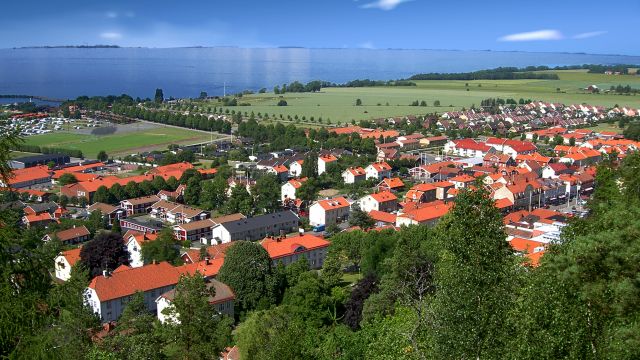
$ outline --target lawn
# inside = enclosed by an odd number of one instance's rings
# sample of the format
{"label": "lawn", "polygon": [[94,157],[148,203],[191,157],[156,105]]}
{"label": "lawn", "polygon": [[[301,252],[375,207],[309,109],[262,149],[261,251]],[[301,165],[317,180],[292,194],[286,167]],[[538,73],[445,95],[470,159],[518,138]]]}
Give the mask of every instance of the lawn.
{"label": "lawn", "polygon": [[[604,90],[619,84],[640,88],[640,77],[632,75],[614,75],[594,74],[573,71],[554,71],[560,76],[560,80],[489,80],[467,81],[416,81],[417,86],[407,87],[332,88],[325,88],[317,93],[289,93],[282,95],[276,95],[272,93],[248,95],[239,99],[239,103],[249,103],[250,106],[227,107],[231,110],[266,114],[285,117],[297,115],[301,122],[310,122],[312,116],[315,123],[321,116],[325,125],[329,119],[332,124],[349,122],[355,120],[449,111],[480,104],[481,100],[492,97],[511,98],[517,100],[521,98],[569,104],[586,103],[610,107],[617,104],[636,107],[640,107],[640,95],[632,96],[609,94],[591,94],[581,89],[593,84]],[[416,100],[426,102],[428,106],[424,107],[409,106]],[[287,101],[288,106],[276,106],[280,96]],[[209,106],[221,106],[214,99]],[[434,100],[439,100],[441,106],[434,107]],[[357,99],[361,99],[362,106],[355,105]]]}
{"label": "lawn", "polygon": [[625,130],[619,127],[617,122],[616,122],[612,124],[604,123],[600,123],[595,126],[590,127],[588,128],[596,132],[607,131],[612,132],[621,133]]}
{"label": "lawn", "polygon": [[125,155],[142,151],[148,151],[156,149],[165,150],[169,144],[187,144],[200,142],[210,140],[210,135],[205,133],[184,129],[168,127],[158,127],[141,131],[100,136],[92,135],[79,134],[71,132],[58,132],[27,137],[25,140],[26,144],[74,149],[80,149],[86,157],[94,158],[100,150],[105,150],[110,156],[119,155]]}

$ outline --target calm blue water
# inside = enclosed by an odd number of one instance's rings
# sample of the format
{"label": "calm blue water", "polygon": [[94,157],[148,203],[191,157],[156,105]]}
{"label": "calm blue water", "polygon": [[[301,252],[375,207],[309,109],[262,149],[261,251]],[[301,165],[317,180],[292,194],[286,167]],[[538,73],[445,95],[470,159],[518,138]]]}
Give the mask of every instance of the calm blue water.
{"label": "calm blue water", "polygon": [[155,88],[163,88],[165,96],[184,97],[197,97],[202,90],[212,95],[222,94],[225,81],[228,93],[249,89],[256,90],[263,87],[270,89],[275,85],[295,81],[323,80],[337,82],[366,78],[384,80],[404,78],[416,73],[469,71],[506,66],[598,64],[640,64],[640,56],[594,55],[584,54],[470,51],[334,49],[272,49],[204,48],[145,49],[124,48],[116,49],[0,49],[0,94],[25,94],[45,96],[53,98],[71,98],[81,95],[102,95],[126,93],[133,96],[153,97]]}

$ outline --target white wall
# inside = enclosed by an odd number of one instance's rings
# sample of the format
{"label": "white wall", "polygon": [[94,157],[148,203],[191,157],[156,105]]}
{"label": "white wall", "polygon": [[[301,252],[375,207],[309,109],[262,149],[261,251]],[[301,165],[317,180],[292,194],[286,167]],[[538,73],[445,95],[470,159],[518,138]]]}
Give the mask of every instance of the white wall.
{"label": "white wall", "polygon": [[55,274],[57,278],[63,281],[67,281],[70,278],[71,274],[71,266],[65,257],[61,255],[60,255],[55,258]]}
{"label": "white wall", "polygon": [[129,266],[133,268],[142,267],[144,263],[141,252],[141,247],[134,238],[132,235],[127,242],[127,250],[129,253],[130,262]]}

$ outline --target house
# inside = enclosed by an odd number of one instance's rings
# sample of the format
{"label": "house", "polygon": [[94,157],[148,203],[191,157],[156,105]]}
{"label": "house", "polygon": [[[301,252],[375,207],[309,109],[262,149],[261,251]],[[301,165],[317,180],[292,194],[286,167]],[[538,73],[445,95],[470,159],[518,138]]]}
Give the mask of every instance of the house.
{"label": "house", "polygon": [[173,224],[178,224],[187,223],[193,221],[202,220],[210,217],[209,213],[201,209],[165,200],[159,200],[151,206],[150,215],[155,218],[163,220]]}
{"label": "house", "polygon": [[110,225],[114,223],[114,221],[118,221],[122,219],[126,218],[126,211],[124,210],[109,204],[96,202],[87,208],[87,212],[90,214],[96,211],[100,211],[103,217]]}
{"label": "house", "polygon": [[329,164],[336,162],[338,160],[334,155],[330,154],[323,154],[318,157],[318,172],[317,170],[318,175],[320,175],[326,171]]}
{"label": "house", "polygon": [[151,206],[161,200],[157,195],[151,195],[130,199],[122,200],[120,203],[120,207],[126,211],[127,216],[138,214],[145,214],[149,212],[151,208]]}
{"label": "house", "polygon": [[280,263],[287,266],[297,261],[303,257],[306,257],[310,269],[321,269],[324,263],[330,243],[322,238],[309,234],[303,234],[287,238],[282,236],[268,237],[261,241],[260,243],[267,252],[272,260],[273,265],[276,266]]}
{"label": "house", "polygon": [[444,203],[438,202],[429,206],[421,207],[409,210],[397,215],[396,224],[397,227],[414,225],[426,225],[431,226],[435,225],[440,218],[448,213],[454,203]]}
{"label": "house", "polygon": [[157,239],[157,233],[141,233],[133,231],[126,231],[124,238],[124,242],[130,257],[129,264],[130,267],[135,268],[140,267],[144,265],[144,260],[141,252],[144,245],[149,242],[153,241]]}
{"label": "house", "polygon": [[85,302],[100,318],[103,323],[117,321],[133,295],[137,292],[142,292],[145,305],[148,311],[155,313],[157,309],[156,299],[161,295],[174,288],[181,275],[180,270],[166,262],[161,262],[135,268],[131,268],[124,265],[120,266],[111,273],[106,272],[93,278],[85,291]]}
{"label": "house", "polygon": [[48,234],[43,237],[43,241],[50,241],[56,239],[60,241],[63,245],[69,245],[81,243],[90,240],[90,233],[88,229],[83,225],[79,227],[75,227],[65,230],[59,231],[55,233]]}
{"label": "house", "polygon": [[347,219],[350,212],[350,203],[343,197],[336,197],[338,198],[319,200],[309,207],[309,217],[310,225],[315,226],[321,225],[330,226]]}
{"label": "house", "polygon": [[428,137],[420,139],[420,145],[424,147],[440,147],[445,145],[448,139],[446,136],[431,136],[433,137]]}
{"label": "house", "polygon": [[502,168],[510,166],[516,166],[516,161],[512,157],[506,154],[498,154],[492,153],[484,156],[483,161],[484,166]]}
{"label": "house", "polygon": [[63,281],[67,281],[71,276],[71,271],[73,267],[80,259],[80,255],[81,247],[61,252],[55,259],[54,267],[55,273],[56,278]]}
{"label": "house", "polygon": [[166,200],[171,201],[180,200],[183,198],[185,189],[186,189],[186,185],[184,184],[179,184],[175,191],[171,191],[163,190],[159,191],[157,195],[161,200]]}
{"label": "house", "polygon": [[542,173],[541,177],[547,179],[554,179],[558,178],[562,174],[569,174],[573,172],[563,163],[551,163],[542,168]]}
{"label": "house", "polygon": [[368,213],[371,218],[375,221],[377,227],[395,226],[397,218],[397,215],[381,211],[373,210]]}
{"label": "house", "polygon": [[[233,318],[234,314],[234,310],[235,294],[229,286],[215,279],[208,279],[206,285],[207,289],[211,290],[212,295],[207,299],[209,304],[213,306],[215,310],[218,314],[228,316]],[[168,321],[179,323],[179,318],[175,318],[169,314],[169,308],[173,306],[172,304],[175,298],[176,293],[176,289],[172,289],[156,298],[157,316],[160,322],[164,324]]]}
{"label": "house", "polygon": [[514,159],[519,155],[527,154],[531,154],[537,151],[537,147],[532,142],[515,140],[511,139],[489,138],[485,143],[497,151],[510,156]]}
{"label": "house", "polygon": [[[406,203],[410,202],[425,203],[431,202],[436,200],[437,187],[432,184],[427,183],[425,184],[418,184],[412,187],[405,195],[404,201]],[[452,183],[450,187],[455,187]]]}
{"label": "house", "polygon": [[392,169],[390,165],[384,161],[382,162],[378,162],[368,165],[365,169],[366,175],[366,179],[374,179],[380,182],[382,179],[391,177],[391,173]]}
{"label": "house", "polygon": [[301,175],[302,171],[302,166],[304,162],[304,160],[297,160],[292,162],[289,166],[289,175],[293,177],[298,177]]}
{"label": "house", "polygon": [[290,210],[284,211],[231,221],[215,225],[212,229],[212,243],[226,243],[239,240],[255,241],[270,235],[277,235],[286,234],[298,230],[299,220],[298,216]]}
{"label": "house", "polygon": [[28,228],[39,226],[46,226],[52,222],[55,222],[56,220],[49,212],[44,212],[39,214],[29,214],[22,217],[22,221],[24,225]]}
{"label": "house", "polygon": [[366,180],[366,175],[365,170],[361,167],[350,167],[343,171],[342,176],[343,180],[345,184],[353,184],[362,181]]}
{"label": "house", "polygon": [[120,225],[122,230],[127,231],[129,230],[144,233],[150,233],[155,234],[163,229],[163,223],[160,221],[155,219],[148,216],[139,216],[130,218],[120,219]]}
{"label": "house", "polygon": [[278,164],[267,168],[267,172],[271,174],[273,174],[277,177],[279,181],[283,181],[287,179],[289,176],[289,170],[285,165],[281,164]]}
{"label": "house", "polygon": [[388,212],[392,212],[397,210],[398,204],[397,197],[393,193],[389,192],[381,192],[377,193],[371,194],[365,196],[359,200],[360,209],[368,213],[373,210]]}
{"label": "house", "polygon": [[209,243],[208,239],[212,239],[212,230],[216,223],[213,219],[204,219],[176,225],[175,225],[173,229],[176,237],[179,241],[184,241],[188,240],[192,242],[199,241],[203,243]]}
{"label": "house", "polygon": [[477,179],[469,175],[463,174],[448,179],[449,182],[453,183],[455,188],[458,189],[466,188],[473,184],[476,180]]}
{"label": "house", "polygon": [[466,138],[468,139],[450,140],[446,142],[443,149],[445,153],[449,154],[462,156],[467,157],[483,157],[491,151],[492,147],[483,142],[479,142],[473,139]]}
{"label": "house", "polygon": [[295,200],[297,197],[296,192],[308,178],[304,178],[296,179],[292,179],[285,183],[281,187],[281,200],[283,204],[289,199]]}
{"label": "house", "polygon": [[12,170],[10,179],[0,179],[0,187],[9,187],[17,189],[22,188],[27,188],[35,185],[44,184],[51,184],[52,174],[47,165],[39,165],[37,166]]}
{"label": "house", "polygon": [[381,149],[377,152],[376,161],[381,161],[394,160],[398,158],[399,156],[399,151],[396,149]]}
{"label": "house", "polygon": [[404,188],[404,184],[402,180],[400,178],[396,177],[394,178],[386,178],[381,181],[377,186],[377,190],[380,191],[386,191],[395,192],[400,190]]}

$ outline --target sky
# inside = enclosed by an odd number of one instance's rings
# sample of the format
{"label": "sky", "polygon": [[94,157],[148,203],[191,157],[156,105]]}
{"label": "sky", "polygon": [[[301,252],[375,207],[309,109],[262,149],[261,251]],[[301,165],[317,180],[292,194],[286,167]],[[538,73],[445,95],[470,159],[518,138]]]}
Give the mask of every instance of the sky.
{"label": "sky", "polygon": [[640,0],[612,0],[605,2],[593,0],[543,0],[528,2],[480,0],[242,0],[185,0],[181,1],[155,0],[32,0],[4,2],[0,14],[0,48],[52,45],[80,45],[111,44],[123,46],[162,47],[212,46],[266,47],[295,46],[321,48],[387,48],[562,52],[640,55],[640,27],[635,25],[640,11]]}

